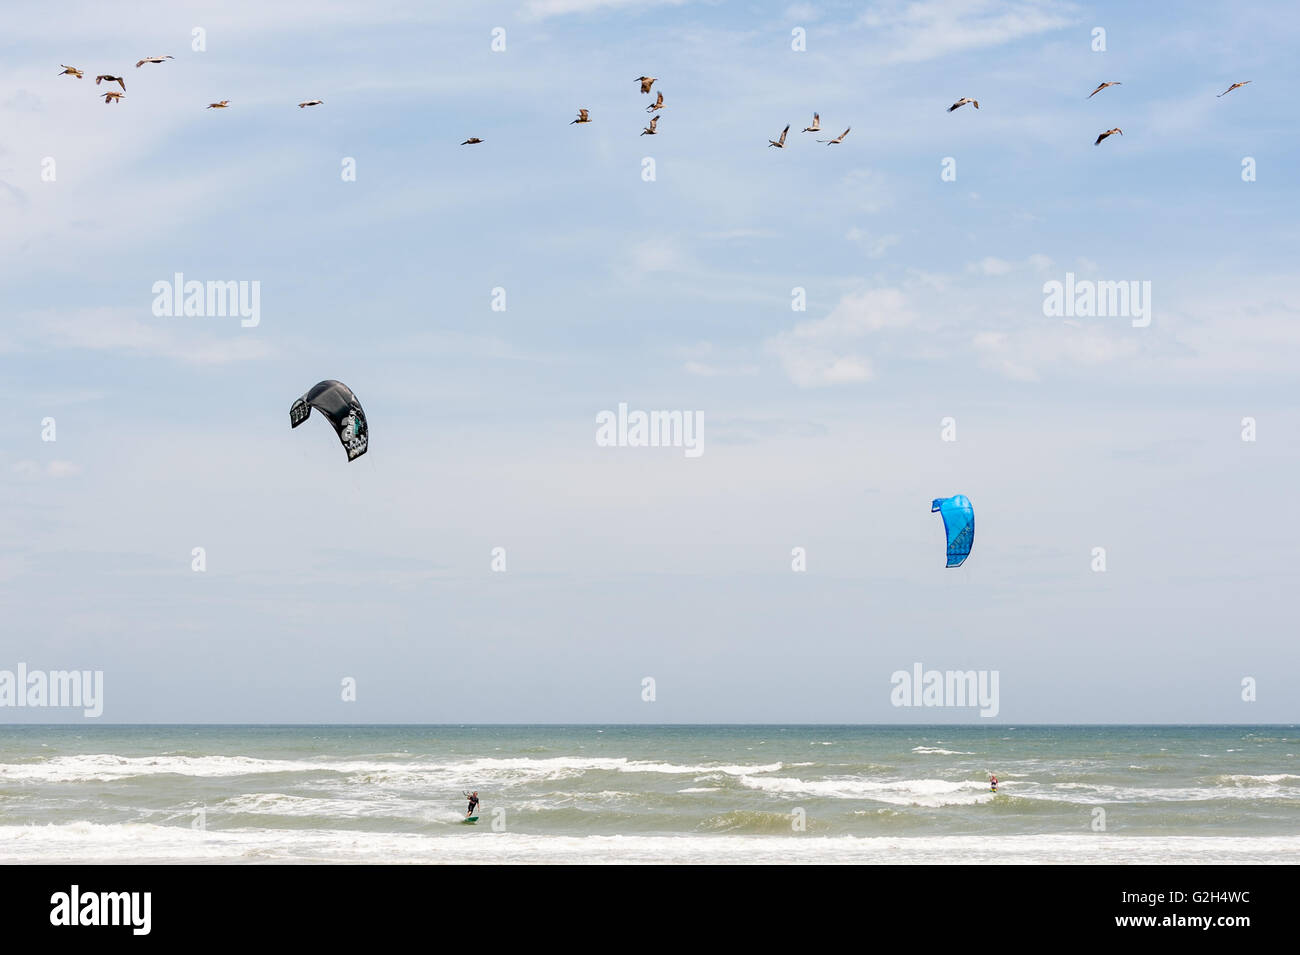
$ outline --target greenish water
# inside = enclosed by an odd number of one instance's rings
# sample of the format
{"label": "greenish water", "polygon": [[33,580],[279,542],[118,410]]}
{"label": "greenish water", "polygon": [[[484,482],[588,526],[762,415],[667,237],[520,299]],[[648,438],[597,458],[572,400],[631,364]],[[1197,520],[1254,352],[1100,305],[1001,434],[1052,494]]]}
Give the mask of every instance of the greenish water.
{"label": "greenish water", "polygon": [[[471,726],[80,726],[0,728],[0,860],[11,861],[531,861],[991,861],[1300,862],[1300,729],[1281,727]],[[467,789],[480,791],[482,819],[473,828],[460,823]],[[988,772],[1000,777],[1000,792],[989,792]]]}

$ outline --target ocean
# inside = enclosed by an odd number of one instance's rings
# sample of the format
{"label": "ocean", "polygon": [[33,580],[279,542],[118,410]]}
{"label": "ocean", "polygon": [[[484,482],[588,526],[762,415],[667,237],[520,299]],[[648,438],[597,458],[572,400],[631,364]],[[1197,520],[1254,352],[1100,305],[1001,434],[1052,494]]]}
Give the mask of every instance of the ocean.
{"label": "ocean", "polygon": [[[1300,730],[1295,726],[630,726],[75,726],[0,727],[0,862],[425,863],[1018,863],[1300,863]],[[482,802],[478,824],[465,825],[463,791],[477,789]],[[989,772],[1001,782],[996,795],[988,789]]]}

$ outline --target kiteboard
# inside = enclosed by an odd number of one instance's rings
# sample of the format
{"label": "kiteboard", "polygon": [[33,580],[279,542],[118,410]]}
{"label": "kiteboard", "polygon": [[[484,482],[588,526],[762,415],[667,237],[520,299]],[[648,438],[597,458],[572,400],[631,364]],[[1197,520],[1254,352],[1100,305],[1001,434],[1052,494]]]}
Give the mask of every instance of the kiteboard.
{"label": "kiteboard", "polygon": [[477,822],[479,817],[477,815],[466,817],[463,821],[464,824],[472,824]]}

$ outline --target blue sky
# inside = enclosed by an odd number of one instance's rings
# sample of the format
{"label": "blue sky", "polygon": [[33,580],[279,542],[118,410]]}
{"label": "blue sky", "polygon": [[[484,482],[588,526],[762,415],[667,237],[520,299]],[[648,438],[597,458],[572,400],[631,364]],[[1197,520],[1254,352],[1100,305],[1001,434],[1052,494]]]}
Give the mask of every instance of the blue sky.
{"label": "blue sky", "polygon": [[[912,666],[1000,671],[1002,722],[1295,720],[1292,497],[1297,472],[1296,127],[1290,107],[1300,20],[1287,4],[1146,6],[957,0],[861,4],[538,0],[521,3],[136,4],[130,12],[81,3],[55,19],[39,4],[11,4],[0,49],[0,370],[11,421],[0,444],[0,665],[105,670],[105,719],[127,721],[889,721],[919,718],[889,705],[889,674]],[[595,416],[618,406],[702,411],[706,452],[595,446]],[[1045,318],[1042,284],[1065,277],[1151,282],[1153,320]],[[154,317],[152,285],[179,272],[198,280],[261,282],[261,320]],[[289,431],[288,404],[323,377],[345,380],[365,403],[372,451],[351,465],[322,421]],[[946,570],[932,497],[967,493],[977,513],[976,550],[963,569]],[[653,138],[634,76],[655,75],[667,101]],[[95,99],[98,72],[124,74],[127,97],[109,107]],[[842,146],[799,132],[819,111],[826,139],[853,126]],[[926,711],[925,720],[978,721],[972,711]],[[342,677],[358,679],[358,701],[339,702]],[[807,548],[808,572],[791,572],[791,548]],[[1259,680],[1258,702],[1239,699],[1245,676]],[[490,572],[492,548],[506,548],[508,571]],[[190,571],[195,546],[207,549],[207,573]],[[657,701],[641,701],[642,677],[657,679]],[[957,419],[957,442],[939,440],[946,416]],[[1245,416],[1257,419],[1258,441],[1240,440]],[[1106,573],[1089,569],[1096,546],[1107,548]],[[43,418],[57,419],[57,442],[41,441]],[[86,69],[86,80],[56,75],[62,62]],[[789,123],[788,148],[765,147]]]}

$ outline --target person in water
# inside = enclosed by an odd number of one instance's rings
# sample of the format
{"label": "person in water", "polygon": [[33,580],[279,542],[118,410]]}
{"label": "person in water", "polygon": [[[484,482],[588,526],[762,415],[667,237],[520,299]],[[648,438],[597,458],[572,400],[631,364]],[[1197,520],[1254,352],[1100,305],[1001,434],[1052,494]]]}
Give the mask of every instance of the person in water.
{"label": "person in water", "polygon": [[477,791],[463,793],[469,801],[466,813],[466,818],[472,816],[479,804],[479,800]]}
{"label": "person in water", "polygon": [[990,774],[990,792],[997,793],[998,781],[996,775]]}

